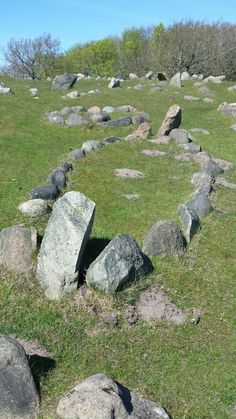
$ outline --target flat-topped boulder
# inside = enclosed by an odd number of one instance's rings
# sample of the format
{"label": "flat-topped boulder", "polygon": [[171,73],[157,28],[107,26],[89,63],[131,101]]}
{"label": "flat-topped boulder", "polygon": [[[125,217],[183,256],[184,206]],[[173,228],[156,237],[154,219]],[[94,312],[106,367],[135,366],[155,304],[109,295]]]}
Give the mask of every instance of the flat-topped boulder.
{"label": "flat-topped boulder", "polygon": [[86,153],[84,154],[89,153],[95,151],[96,151],[102,147],[103,147],[104,143],[98,140],[88,140],[83,143],[81,149]]}
{"label": "flat-topped boulder", "polygon": [[59,299],[76,290],[77,289],[78,277],[84,250],[87,243],[93,222],[95,207],[95,203],[80,192],[71,191],[67,193],[54,204],[53,210],[44,234],[38,258],[37,272],[37,276],[47,297],[51,299]]}
{"label": "flat-topped boulder", "polygon": [[76,81],[77,79],[77,75],[73,74],[65,73],[66,74],[56,76],[52,83],[52,89],[55,90],[66,90],[72,87]]}
{"label": "flat-topped boulder", "polygon": [[144,173],[137,170],[125,168],[121,168],[119,169],[115,169],[115,174],[117,177],[124,178],[133,179],[146,177]]}
{"label": "flat-topped boulder", "polygon": [[127,116],[128,117],[121,117],[116,119],[112,119],[106,122],[103,122],[103,125],[108,126],[112,126],[116,127],[116,126],[120,127],[124,127],[128,126],[132,124],[132,120],[131,118]]}
{"label": "flat-topped boulder", "polygon": [[175,140],[176,142],[176,144],[185,144],[190,142],[191,140],[191,136],[189,132],[185,129],[177,128],[175,128],[170,131],[169,136],[170,138]]}
{"label": "flat-topped boulder", "polygon": [[143,253],[133,238],[127,234],[120,234],[111,241],[97,258],[89,267],[86,276],[86,281],[89,286],[96,288],[106,293],[113,293],[118,291],[133,282],[145,276],[152,271],[152,266],[150,260]]}

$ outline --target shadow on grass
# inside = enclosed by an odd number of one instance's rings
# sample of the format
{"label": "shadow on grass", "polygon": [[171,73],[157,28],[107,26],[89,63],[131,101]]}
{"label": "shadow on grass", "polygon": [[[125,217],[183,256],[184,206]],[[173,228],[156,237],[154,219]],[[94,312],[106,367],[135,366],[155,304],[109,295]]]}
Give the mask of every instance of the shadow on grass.
{"label": "shadow on grass", "polygon": [[40,383],[45,376],[53,369],[56,367],[56,363],[52,358],[40,356],[41,355],[33,354],[35,355],[28,356],[28,360],[29,364],[35,383],[40,395]]}

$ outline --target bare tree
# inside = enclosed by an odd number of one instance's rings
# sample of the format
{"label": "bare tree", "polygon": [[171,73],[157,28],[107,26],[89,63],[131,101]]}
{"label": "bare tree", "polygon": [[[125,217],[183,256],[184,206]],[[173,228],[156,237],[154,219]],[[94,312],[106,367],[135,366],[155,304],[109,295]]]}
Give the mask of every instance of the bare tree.
{"label": "bare tree", "polygon": [[36,79],[40,79],[44,76],[52,76],[54,72],[60,45],[60,41],[57,39],[52,39],[51,34],[44,34],[34,39],[24,39],[18,40],[12,39],[8,42],[6,51],[4,53],[5,59],[8,64],[8,67],[11,73],[16,77]]}

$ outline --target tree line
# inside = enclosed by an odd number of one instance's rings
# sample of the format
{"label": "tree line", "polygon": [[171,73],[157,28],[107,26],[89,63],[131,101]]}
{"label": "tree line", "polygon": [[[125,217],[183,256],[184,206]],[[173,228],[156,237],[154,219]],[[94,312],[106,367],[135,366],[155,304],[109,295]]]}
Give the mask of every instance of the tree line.
{"label": "tree line", "polygon": [[210,24],[205,22],[188,20],[175,23],[167,28],[161,23],[148,28],[127,28],[120,37],[107,37],[98,41],[94,41],[83,44],[79,43],[63,53],[60,50],[60,41],[52,38],[48,33],[34,39],[15,40],[11,39],[8,43],[4,54],[7,65],[1,69],[2,74],[6,74],[18,77],[37,79],[52,77],[60,73],[69,72],[101,77],[116,76],[127,77],[131,72],[143,77],[147,71],[160,72],[165,71],[169,77],[178,72],[188,71],[191,75],[201,73],[205,76],[224,74],[228,80],[236,80],[236,24],[218,22]]}

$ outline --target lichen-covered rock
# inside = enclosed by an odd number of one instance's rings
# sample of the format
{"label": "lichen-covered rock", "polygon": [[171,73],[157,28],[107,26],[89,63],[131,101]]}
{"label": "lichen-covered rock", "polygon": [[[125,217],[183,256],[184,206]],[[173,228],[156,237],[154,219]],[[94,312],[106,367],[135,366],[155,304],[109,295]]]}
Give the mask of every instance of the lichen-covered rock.
{"label": "lichen-covered rock", "polygon": [[39,217],[45,214],[50,210],[48,205],[47,202],[47,201],[40,199],[32,199],[21,203],[18,207],[19,211],[20,211],[24,214],[29,216],[30,217],[34,218],[35,217]]}
{"label": "lichen-covered rock", "polygon": [[181,123],[181,109],[179,105],[175,104],[176,105],[171,106],[168,111],[163,122],[162,122],[161,126],[158,131],[157,135],[158,137],[168,135],[170,132],[172,130],[179,127]]}
{"label": "lichen-covered rock", "polygon": [[187,242],[190,242],[196,232],[199,230],[200,226],[200,222],[199,218],[196,213],[196,212],[190,209],[185,205],[184,204],[179,206],[179,213],[180,219]]}
{"label": "lichen-covered rock", "polygon": [[38,258],[37,273],[37,277],[41,284],[47,297],[51,299],[59,299],[72,292],[77,289],[78,275],[81,264],[84,249],[87,243],[93,222],[95,207],[95,203],[80,192],[71,191],[67,193],[54,204],[53,211],[48,223],[42,242]]}
{"label": "lichen-covered rock", "polygon": [[183,253],[186,245],[185,240],[178,226],[174,222],[167,220],[162,220],[152,226],[148,232],[144,240],[143,250],[148,256],[152,256],[179,255]]}
{"label": "lichen-covered rock", "polygon": [[127,234],[120,234],[114,238],[92,264],[90,265],[86,275],[86,281],[88,285],[96,288],[107,293],[113,293],[128,285],[129,283],[146,275],[150,272],[152,268],[151,263],[148,258],[144,255],[134,239]]}
{"label": "lichen-covered rock", "polygon": [[103,374],[96,374],[77,384],[75,386],[67,396],[61,398],[57,407],[57,415],[62,419],[88,419],[110,419],[114,418],[121,419],[169,419],[169,416],[159,403],[147,400],[134,393],[131,392],[126,388]]}

